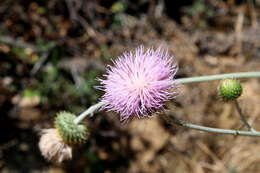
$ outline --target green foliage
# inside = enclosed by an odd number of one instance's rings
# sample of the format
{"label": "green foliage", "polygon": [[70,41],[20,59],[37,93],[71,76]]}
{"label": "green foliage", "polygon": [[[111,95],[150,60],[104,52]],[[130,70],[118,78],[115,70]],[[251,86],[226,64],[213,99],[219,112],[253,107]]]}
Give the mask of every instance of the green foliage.
{"label": "green foliage", "polygon": [[118,1],[114,3],[113,4],[111,7],[111,12],[113,13],[117,13],[124,12],[124,11],[126,8],[125,4],[121,1]]}
{"label": "green foliage", "polygon": [[97,155],[93,152],[89,150],[88,149],[85,153],[85,157],[89,166],[85,168],[84,173],[100,172],[104,172],[104,168],[100,162],[101,162]]}
{"label": "green foliage", "polygon": [[124,18],[124,13],[127,7],[124,1],[122,0],[121,1],[117,1],[113,3],[110,9],[110,10],[112,13],[112,19],[111,28],[114,29],[120,28],[122,26]]}
{"label": "green foliage", "polygon": [[202,14],[207,18],[212,17],[214,14],[214,10],[208,6],[205,2],[205,0],[196,0],[192,5],[192,6],[186,9],[187,14],[190,16],[200,15]]}
{"label": "green foliage", "polygon": [[[90,71],[79,75],[80,79],[82,80],[79,86],[76,85],[71,75],[70,71],[65,71],[61,69],[56,65],[50,63],[44,67],[42,71],[37,74],[37,79],[33,83],[33,87],[36,88],[42,97],[42,103],[45,104],[51,105],[54,107],[56,106],[71,110],[72,111],[79,112],[80,109],[84,109],[86,106],[96,102],[99,97],[97,90],[93,86],[99,85],[96,79],[99,74],[97,71]],[[80,104],[82,106],[76,106]]]}
{"label": "green foliage", "polygon": [[64,85],[66,91],[72,96],[74,96],[80,98],[84,98],[90,102],[93,103],[97,100],[99,96],[96,93],[96,91],[93,86],[95,86],[98,84],[96,80],[98,73],[95,71],[90,71],[84,74],[83,74],[81,79],[83,79],[81,85],[77,87],[76,87],[74,83],[68,82],[67,82],[65,86]]}
{"label": "green foliage", "polygon": [[232,168],[232,167],[228,169],[228,172],[231,173],[240,173],[235,169],[237,168]]}
{"label": "green foliage", "polygon": [[32,50],[28,48],[29,49],[26,49],[18,47],[12,47],[9,54],[9,58],[11,58],[15,57],[20,60],[24,63],[29,64],[33,64],[38,60],[38,56],[37,55],[32,53]]}
{"label": "green foliage", "polygon": [[46,42],[43,40],[39,39],[35,41],[37,42],[35,43],[37,48],[41,51],[43,52],[47,52],[50,48],[54,47],[55,43],[53,42]]}
{"label": "green foliage", "polygon": [[101,53],[101,59],[103,60],[104,58],[105,62],[103,63],[106,63],[111,60],[112,56],[109,51],[109,49],[107,45],[106,44],[102,44],[104,45],[101,45],[100,49]]}
{"label": "green foliage", "polygon": [[48,8],[44,7],[39,7],[37,10],[38,13],[44,15],[42,14],[46,14],[48,12]]}
{"label": "green foliage", "polygon": [[25,97],[29,97],[40,96],[40,92],[36,90],[33,90],[28,88],[24,90],[23,89],[22,96]]}

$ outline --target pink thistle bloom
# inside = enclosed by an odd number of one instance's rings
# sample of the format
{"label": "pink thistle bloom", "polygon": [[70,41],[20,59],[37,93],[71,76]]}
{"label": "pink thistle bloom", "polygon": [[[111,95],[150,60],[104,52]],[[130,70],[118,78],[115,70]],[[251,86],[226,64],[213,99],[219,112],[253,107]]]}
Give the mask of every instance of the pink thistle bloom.
{"label": "pink thistle bloom", "polygon": [[164,102],[172,98],[176,95],[176,91],[169,91],[179,85],[174,81],[174,77],[177,71],[177,65],[173,63],[173,56],[170,55],[167,50],[163,50],[159,48],[155,50],[151,48],[145,51],[143,46],[136,48],[134,52],[129,52],[125,53],[113,62],[113,66],[108,66],[107,73],[103,76],[107,79],[101,80],[101,85],[100,89],[105,91],[105,94],[101,97],[105,104],[102,108],[110,111],[114,111],[120,114],[121,120],[125,120],[134,115],[139,118],[148,116],[155,111],[163,108]]}

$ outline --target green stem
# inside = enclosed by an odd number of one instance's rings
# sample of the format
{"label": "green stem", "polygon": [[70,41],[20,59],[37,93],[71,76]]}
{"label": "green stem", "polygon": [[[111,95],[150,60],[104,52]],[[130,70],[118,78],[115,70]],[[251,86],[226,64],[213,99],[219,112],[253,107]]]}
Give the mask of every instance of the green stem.
{"label": "green stem", "polygon": [[[228,78],[247,78],[260,77],[260,71],[258,72],[244,72],[236,73],[222,74],[205,76],[193,77],[184,78],[176,79],[175,81],[182,84],[186,83],[201,82],[209,81],[214,80],[218,80]],[[85,111],[78,116],[74,121],[77,124],[83,120],[86,116],[91,115],[102,106],[106,103],[104,102],[100,102],[90,107]]]}
{"label": "green stem", "polygon": [[223,134],[233,135],[242,136],[260,137],[260,132],[254,131],[247,131],[235,130],[225,129],[215,128],[198,125],[192,124],[193,123],[188,123],[178,119],[172,115],[163,115],[163,116],[167,122],[173,125],[178,125],[187,128],[195,130],[203,131],[207,132]]}
{"label": "green stem", "polygon": [[89,115],[91,115],[89,116],[93,115],[93,113],[102,107],[105,103],[106,102],[102,102],[102,101],[98,103],[94,105],[93,105],[83,112],[81,114],[75,118],[74,123],[77,124],[80,122]]}
{"label": "green stem", "polygon": [[255,71],[257,72],[247,72],[231,73],[224,74],[210,75],[206,76],[192,77],[176,79],[175,81],[182,84],[186,83],[203,82],[215,80],[219,80],[227,78],[249,78],[260,77],[260,71]]}

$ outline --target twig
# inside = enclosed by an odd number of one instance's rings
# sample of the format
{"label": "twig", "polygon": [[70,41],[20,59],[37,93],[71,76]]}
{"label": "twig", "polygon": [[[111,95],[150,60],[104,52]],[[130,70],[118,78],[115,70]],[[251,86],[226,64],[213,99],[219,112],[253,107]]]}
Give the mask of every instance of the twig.
{"label": "twig", "polygon": [[36,46],[34,46],[34,45],[24,41],[25,40],[20,39],[16,39],[10,36],[0,36],[0,42],[22,48],[26,48],[30,49],[34,52],[44,52],[48,51],[57,45],[55,44],[57,43],[53,42],[49,43],[49,45],[47,49],[48,50],[40,48]]}
{"label": "twig", "polygon": [[28,48],[34,51],[35,52],[39,52],[39,49],[35,46],[22,40],[23,39],[16,39],[9,36],[1,36],[0,38],[0,42],[7,44],[8,44],[18,47],[24,48]]}
{"label": "twig", "polygon": [[10,36],[1,36],[0,38],[0,42],[5,43],[3,44],[8,44],[13,46],[22,48],[27,49],[31,49],[33,52],[38,53],[39,53],[41,58],[35,63],[31,71],[31,75],[35,75],[40,69],[47,59],[51,50],[56,46],[61,43],[62,43],[62,40],[53,42],[54,41],[48,42],[48,43],[47,47],[42,48],[29,43],[21,39],[17,39]]}
{"label": "twig", "polygon": [[192,124],[193,123],[188,123],[184,121],[177,119],[174,115],[167,113],[164,115],[161,116],[169,123],[169,124],[174,125],[182,126],[183,127],[192,129],[202,131],[214,133],[225,134],[229,135],[242,136],[260,137],[260,132],[254,131],[247,131],[235,130],[225,129],[215,128],[198,125]]}
{"label": "twig", "polygon": [[31,75],[35,75],[40,69],[44,63],[47,59],[49,55],[49,52],[47,52],[43,53],[43,54],[40,59],[40,60],[37,61],[34,65],[32,70],[31,71]]}
{"label": "twig", "polygon": [[70,70],[71,72],[71,74],[76,86],[76,88],[80,88],[82,84],[83,79],[82,78],[79,74],[79,73],[76,67],[74,66],[72,66]]}
{"label": "twig", "polygon": [[238,14],[235,26],[235,37],[234,44],[230,51],[230,52],[232,55],[241,53],[242,42],[243,38],[242,36],[243,36],[242,30],[243,30],[244,17],[245,13],[244,15],[244,11],[243,9],[239,11]]}
{"label": "twig", "polygon": [[78,2],[82,2],[81,1],[73,0],[65,0],[65,2],[67,6],[71,20],[74,21],[78,22],[82,27],[86,30],[87,34],[93,37],[95,36],[96,32],[94,30],[84,18],[84,17],[81,16],[78,11],[79,11],[82,6],[82,4]]}
{"label": "twig", "polygon": [[238,102],[237,101],[236,99],[235,102],[234,100],[235,106],[236,107],[238,114],[239,112],[240,119],[243,123],[248,129],[248,130],[255,131],[254,129],[247,121],[244,114],[243,113],[240,107]]}

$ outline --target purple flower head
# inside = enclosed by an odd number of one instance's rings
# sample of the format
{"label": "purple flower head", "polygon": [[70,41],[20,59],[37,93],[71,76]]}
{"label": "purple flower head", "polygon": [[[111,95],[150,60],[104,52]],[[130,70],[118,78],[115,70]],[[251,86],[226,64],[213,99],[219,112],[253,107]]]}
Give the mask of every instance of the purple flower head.
{"label": "purple flower head", "polygon": [[174,57],[170,55],[167,50],[163,50],[159,48],[155,50],[152,48],[145,51],[142,45],[141,47],[136,48],[134,52],[129,52],[125,53],[113,62],[113,66],[108,66],[107,73],[104,75],[107,79],[101,80],[101,85],[100,89],[104,90],[105,94],[102,96],[102,100],[106,104],[102,107],[110,111],[114,111],[120,114],[121,120],[125,120],[132,116],[136,116],[139,118],[148,116],[157,110],[163,108],[164,102],[172,98],[176,95],[176,92],[169,90],[175,88],[178,84],[174,80],[174,76],[177,71],[177,65],[172,63]]}

